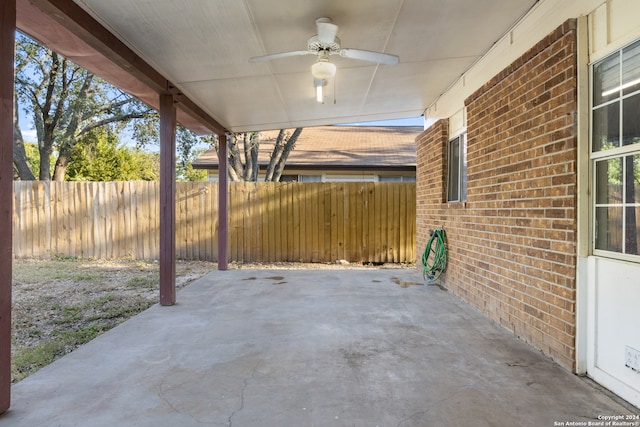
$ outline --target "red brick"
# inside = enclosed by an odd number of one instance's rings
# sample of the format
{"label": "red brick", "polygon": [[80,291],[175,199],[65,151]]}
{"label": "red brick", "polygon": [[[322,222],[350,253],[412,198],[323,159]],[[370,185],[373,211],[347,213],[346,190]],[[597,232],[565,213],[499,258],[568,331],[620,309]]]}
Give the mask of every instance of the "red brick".
{"label": "red brick", "polygon": [[[441,119],[417,138],[417,230],[443,225],[448,234],[449,268],[443,279],[450,291],[471,303],[529,343],[567,367],[574,368],[575,347],[575,297],[576,135],[576,21],[569,20],[545,37],[465,100],[467,108],[467,203],[446,203],[448,121]],[[417,235],[418,254],[422,254],[428,235],[424,232]]]}

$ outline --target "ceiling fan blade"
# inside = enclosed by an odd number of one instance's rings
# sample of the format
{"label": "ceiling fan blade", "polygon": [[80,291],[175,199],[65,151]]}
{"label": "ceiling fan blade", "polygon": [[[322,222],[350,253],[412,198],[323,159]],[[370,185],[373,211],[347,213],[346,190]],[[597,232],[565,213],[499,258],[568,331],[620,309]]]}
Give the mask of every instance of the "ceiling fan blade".
{"label": "ceiling fan blade", "polygon": [[369,51],[357,49],[352,49],[347,48],[339,50],[339,55],[343,57],[373,62],[390,65],[396,65],[399,61],[399,57],[395,55]]}
{"label": "ceiling fan blade", "polygon": [[295,51],[285,52],[267,55],[254,57],[250,58],[248,62],[262,62],[289,57],[306,55],[311,54],[315,54],[315,52],[311,52],[307,50],[305,51]]}
{"label": "ceiling fan blade", "polygon": [[337,34],[338,29],[337,25],[333,24],[329,18],[317,18],[316,22],[318,33],[317,37],[320,42],[326,44],[330,44],[334,42]]}

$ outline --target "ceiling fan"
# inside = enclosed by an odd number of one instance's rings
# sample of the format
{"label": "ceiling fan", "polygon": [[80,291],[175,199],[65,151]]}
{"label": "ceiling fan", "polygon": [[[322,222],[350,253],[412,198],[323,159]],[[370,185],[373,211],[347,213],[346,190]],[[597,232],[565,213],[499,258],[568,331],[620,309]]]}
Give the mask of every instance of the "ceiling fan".
{"label": "ceiling fan", "polygon": [[316,62],[312,66],[311,70],[316,88],[318,101],[322,102],[321,90],[327,83],[327,79],[334,77],[336,72],[336,66],[328,59],[333,55],[338,55],[347,58],[390,65],[397,64],[399,60],[398,56],[389,54],[358,49],[344,48],[340,47],[340,39],[336,36],[339,28],[337,25],[333,24],[330,18],[323,17],[316,19],[317,29],[318,33],[310,38],[307,43],[307,50],[292,51],[254,57],[250,58],[249,62],[261,62],[296,56],[309,55],[315,55],[318,57]]}

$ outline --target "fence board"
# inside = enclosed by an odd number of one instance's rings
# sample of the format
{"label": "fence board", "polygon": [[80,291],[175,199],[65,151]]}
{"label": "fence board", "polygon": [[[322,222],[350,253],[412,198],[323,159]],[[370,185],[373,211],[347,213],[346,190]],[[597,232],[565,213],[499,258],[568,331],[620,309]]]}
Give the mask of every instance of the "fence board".
{"label": "fence board", "polygon": [[405,259],[405,245],[407,244],[406,233],[407,204],[406,193],[403,191],[399,191],[399,197],[400,201],[398,205],[399,215],[400,220],[398,226],[398,234],[399,242],[398,249],[399,259]]}
{"label": "fence board", "polygon": [[[251,194],[251,183],[247,183],[247,185],[244,185],[241,192],[238,192],[238,202],[242,209],[238,211],[242,215],[234,215],[238,217],[239,232],[238,235],[238,250],[242,255],[237,259],[246,262],[251,261],[251,252],[250,248],[252,237],[250,231],[252,229],[251,204],[250,196]],[[243,244],[244,241],[248,244]]]}
{"label": "fence board", "polygon": [[29,237],[35,241],[37,246],[39,243],[39,229],[40,225],[38,221],[37,202],[38,185],[33,185],[29,194],[26,201],[26,206],[29,212],[28,219],[35,225],[30,229],[30,233]]}
{"label": "fence board", "polygon": [[[283,220],[284,215],[282,215],[282,186],[277,186],[273,185],[273,210],[270,214],[270,222],[275,223],[274,244],[274,248],[273,248],[275,256],[272,260],[283,260],[283,248],[284,244],[283,235]],[[276,212],[280,212],[277,216]]]}
{"label": "fence board", "polygon": [[368,183],[363,183],[361,193],[362,191],[362,225],[361,229],[362,235],[362,246],[361,253],[362,261],[364,262],[372,259],[370,255],[369,242],[370,238],[369,227],[369,223],[371,216],[369,210],[369,188]]}
{"label": "fence board", "polygon": [[267,186],[268,194],[267,192],[268,208],[266,217],[267,221],[265,225],[267,227],[269,236],[266,260],[269,261],[275,261],[277,258],[276,248],[278,243],[276,241],[278,233],[278,222],[274,221],[276,208],[275,203],[275,193],[273,184],[269,183]]}
{"label": "fence board", "polygon": [[201,238],[203,242],[204,251],[201,260],[213,259],[213,240],[207,237],[214,234],[211,231],[212,227],[211,206],[212,206],[210,190],[206,183],[202,183],[201,211],[203,228]]}
{"label": "fence board", "polygon": [[258,256],[266,260],[265,256],[268,252],[269,243],[268,226],[268,198],[267,200],[268,190],[266,185],[260,185],[258,188],[258,201],[260,218],[256,227],[259,231],[260,239],[260,250]]}
{"label": "fence board", "polygon": [[198,260],[206,260],[206,218],[205,201],[207,196],[206,191],[205,183],[197,183],[197,200],[195,201],[196,209],[197,238]]}
{"label": "fence board", "polygon": [[291,237],[291,261],[300,261],[300,242],[303,238],[300,233],[300,224],[303,219],[300,215],[300,211],[299,198],[300,200],[299,192],[300,186],[295,183],[290,183],[290,190],[291,194],[290,199],[290,206],[289,210],[291,227],[290,229]]}
{"label": "fence board", "polygon": [[186,214],[185,222],[186,220],[187,244],[187,248],[186,259],[197,259],[197,255],[195,245],[195,237],[194,216],[196,212],[194,204],[194,189],[192,183],[188,183],[185,202],[186,208],[185,210]]}
{"label": "fence board", "polygon": [[364,202],[363,193],[364,184],[357,183],[355,190],[355,209],[356,213],[355,230],[356,234],[355,238],[356,246],[355,260],[361,262],[363,259],[363,246],[364,242],[363,229],[364,220],[363,207]]}
{"label": "fence board", "polygon": [[331,259],[332,246],[331,235],[332,224],[331,199],[331,185],[324,185],[323,191],[324,203],[324,221],[323,226],[324,250],[322,256],[323,260]]}
{"label": "fence board", "polygon": [[297,185],[295,186],[298,190],[299,198],[297,202],[299,206],[300,210],[300,235],[299,239],[300,243],[300,247],[299,260],[306,262],[309,258],[310,254],[309,254],[307,245],[310,228],[308,225],[308,214],[307,208],[305,203],[307,198],[306,193],[308,186],[302,185]]}
{"label": "fence board", "polygon": [[293,215],[292,206],[292,183],[289,182],[284,184],[281,188],[282,189],[281,206],[281,215],[280,213],[282,228],[282,258],[288,261],[293,261],[293,256],[292,250],[293,242],[293,229],[292,231],[293,224],[292,219]]}
{"label": "fence board", "polygon": [[19,215],[15,215],[15,212],[19,212],[23,213],[21,197],[22,197],[22,192],[16,192],[14,184],[14,192],[12,201],[14,214],[12,219],[13,249],[14,256],[20,257],[25,256],[23,248],[23,242],[25,235],[23,224],[23,214]]}
{"label": "fence board", "polygon": [[148,183],[149,188],[151,189],[151,193],[153,196],[150,208],[152,209],[153,227],[151,231],[152,236],[153,250],[153,259],[158,259],[160,255],[160,186],[153,183]]}
{"label": "fence board", "polygon": [[[231,183],[229,193],[229,253],[232,262],[276,262],[281,261],[332,262],[339,258],[354,262],[415,262],[415,183]],[[159,255],[159,185],[153,182],[78,183],[71,182],[14,182],[14,257],[41,257],[56,254],[67,256],[109,258],[157,259]],[[176,253],[179,258],[217,261],[218,218],[218,183],[178,183],[176,187]]]}
{"label": "fence board", "polygon": [[152,259],[151,248],[151,239],[150,208],[151,206],[150,195],[148,191],[148,187],[145,182],[136,182],[137,192],[139,195],[138,199],[139,201],[136,212],[138,220],[138,224],[142,224],[136,227],[137,231],[138,241],[139,246],[142,252],[142,258],[147,259]]}
{"label": "fence board", "polygon": [[[83,228],[87,228],[84,223],[85,215],[85,210],[82,202],[84,198],[83,194],[85,189],[85,183],[79,183],[79,185],[72,187],[72,191],[70,196],[74,203],[70,207],[69,212],[69,216],[72,222],[72,238],[70,242],[70,248],[73,248],[71,256],[84,257],[84,249],[86,245],[83,234]],[[74,245],[71,242],[79,242],[76,250]]]}
{"label": "fence board", "polygon": [[128,226],[126,240],[129,244],[129,249],[134,259],[138,259],[142,258],[142,251],[138,252],[138,229],[136,228],[138,203],[139,194],[136,193],[136,189],[135,182],[128,182],[128,186],[130,193],[133,197],[127,201],[128,208],[125,212],[125,217],[128,221]]}

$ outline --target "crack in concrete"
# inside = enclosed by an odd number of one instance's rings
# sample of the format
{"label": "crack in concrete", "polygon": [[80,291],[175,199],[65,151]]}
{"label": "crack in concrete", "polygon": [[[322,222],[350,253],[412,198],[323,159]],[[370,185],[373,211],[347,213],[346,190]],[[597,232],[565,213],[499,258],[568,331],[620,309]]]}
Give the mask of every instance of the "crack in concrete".
{"label": "crack in concrete", "polygon": [[243,380],[243,386],[240,393],[240,406],[232,412],[228,419],[228,427],[232,427],[233,423],[233,417],[238,413],[244,409],[245,401],[245,391],[249,383],[249,381],[255,378],[255,375],[259,365],[258,361],[253,368],[249,377]]}
{"label": "crack in concrete", "polygon": [[447,396],[433,402],[424,410],[416,411],[412,413],[407,417],[402,419],[398,422],[397,427],[401,427],[407,422],[412,421],[415,417],[420,416],[424,417],[427,414],[435,407],[441,403],[450,399],[456,395],[460,390],[467,388],[466,386],[462,386],[456,388]]}
{"label": "crack in concrete", "polygon": [[[167,392],[171,389],[171,385],[166,385],[166,380],[162,379],[159,386],[159,390],[158,397],[175,413],[186,415],[188,416],[199,424],[206,424],[205,422],[199,419],[189,412],[181,409],[177,407],[165,396],[165,392]],[[177,388],[181,388],[186,382],[181,383],[177,384]]]}
{"label": "crack in concrete", "polygon": [[402,425],[406,422],[412,421],[414,417],[420,416],[424,417],[424,415],[428,413],[431,409],[426,409],[428,410],[417,411],[413,413],[408,417],[403,419],[398,422],[397,427],[402,427]]}
{"label": "crack in concrete", "polygon": [[[181,413],[181,411],[173,405],[173,404],[169,399],[165,397],[165,381],[167,381],[163,378],[160,383],[158,389],[158,396],[173,412],[177,413]],[[171,386],[166,386],[167,390],[171,388]]]}

